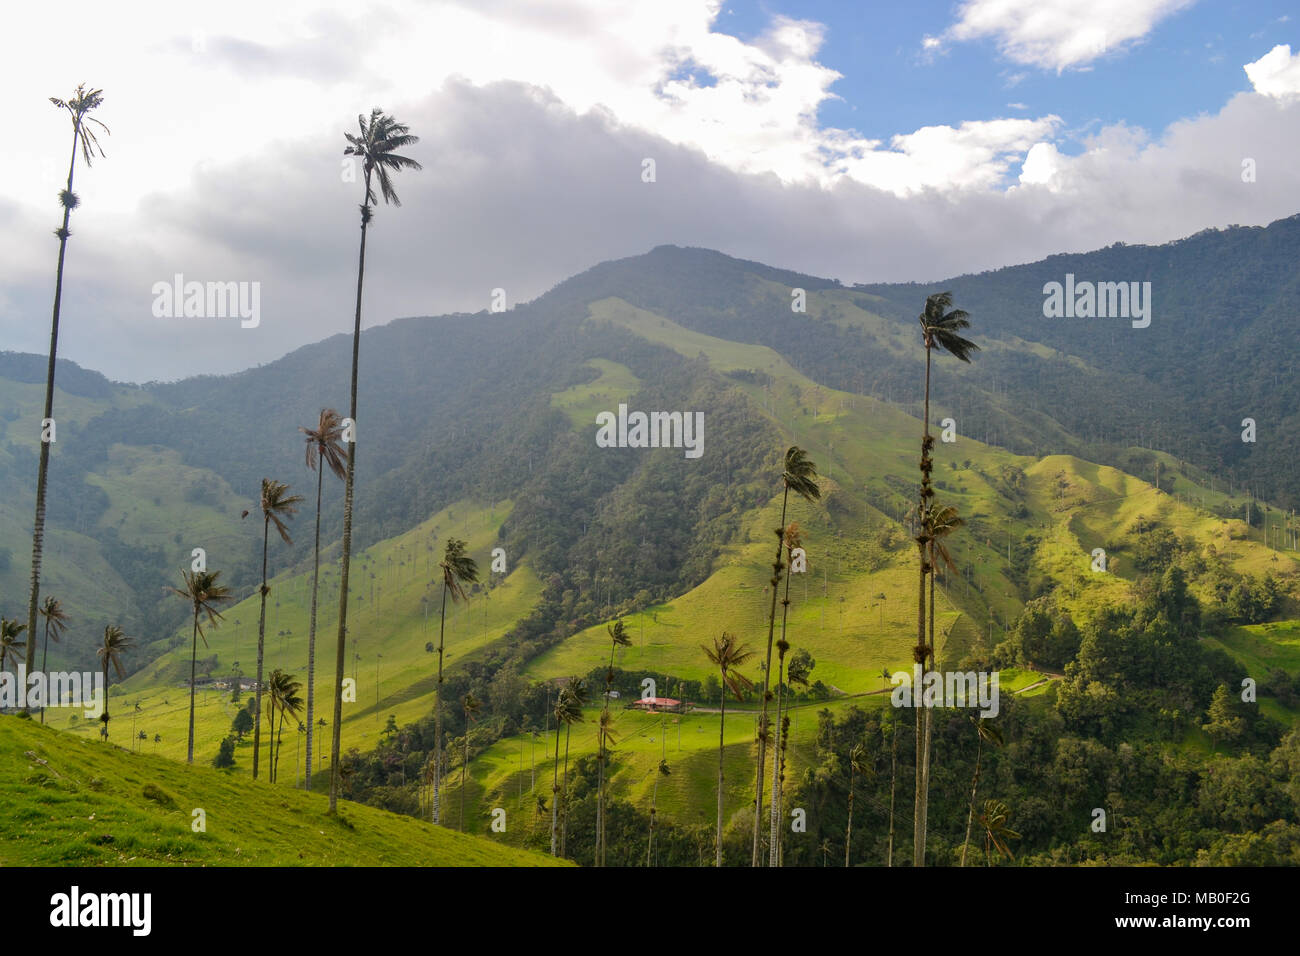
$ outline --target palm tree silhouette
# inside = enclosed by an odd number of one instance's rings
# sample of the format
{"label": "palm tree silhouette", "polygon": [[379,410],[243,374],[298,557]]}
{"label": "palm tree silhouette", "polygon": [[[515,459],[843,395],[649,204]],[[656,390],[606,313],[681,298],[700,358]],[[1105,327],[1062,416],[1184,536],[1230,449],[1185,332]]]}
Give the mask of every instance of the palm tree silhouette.
{"label": "palm tree silhouette", "polygon": [[108,739],[109,703],[109,665],[111,661],[120,679],[125,675],[121,665],[121,654],[133,645],[131,639],[126,637],[121,627],[116,625],[106,625],[101,646],[95,651],[101,661],[104,679],[105,696],[103,713],[100,718],[103,725],[102,734],[104,738]]}
{"label": "palm tree silhouette", "polygon": [[567,819],[568,805],[567,772],[569,755],[571,724],[577,722],[583,722],[582,707],[588,698],[585,681],[575,675],[570,677],[566,683],[565,692],[571,699],[576,710],[576,719],[566,721],[565,738],[565,749],[562,782],[562,789],[564,804],[561,816],[560,839],[560,856],[565,856],[567,844]]}
{"label": "palm tree silhouette", "polygon": [[[922,666],[923,674],[932,655],[926,637],[926,575],[931,574],[929,518],[934,493],[931,484],[933,438],[930,432],[929,411],[932,355],[935,350],[946,352],[967,363],[979,346],[957,334],[970,326],[968,312],[951,308],[952,296],[950,292],[930,294],[919,318],[926,355],[922,450],[920,464],[921,478],[920,495],[917,511],[917,542],[920,561],[918,603],[918,640],[913,652],[914,661]],[[914,845],[913,866],[924,866],[928,796],[928,729],[931,717],[928,708],[916,706],[916,735]],[[914,699],[919,689],[913,688]]]}
{"label": "palm tree silhouette", "polygon": [[[82,83],[67,101],[51,96],[50,103],[68,113],[73,127],[72,149],[65,188],[59,192],[59,200],[63,210],[62,224],[54,233],[59,240],[59,251],[56,270],[56,283],[53,303],[43,419],[53,421],[53,403],[63,278],[71,212],[79,205],[79,199],[73,192],[75,164],[79,148],[87,167],[91,166],[95,152],[104,157],[93,127],[97,126],[106,133],[110,132],[107,126],[88,114],[103,104],[102,89],[88,89]],[[42,439],[40,446],[33,537],[30,591],[26,631],[34,639],[27,643],[26,669],[29,674],[34,665],[36,623],[38,614],[50,443]]]}
{"label": "palm tree silhouette", "polygon": [[[374,108],[369,117],[358,115],[359,135],[344,134],[349,144],[343,154],[357,157],[362,161],[365,189],[363,202],[360,206],[360,241],[351,371],[350,416],[352,428],[356,428],[360,333],[367,230],[373,214],[372,207],[378,201],[372,184],[376,177],[384,202],[397,206],[401,205],[391,181],[391,174],[403,169],[421,169],[419,163],[394,151],[419,142],[417,137],[409,133],[409,128],[378,108]],[[342,684],[346,667],[345,661],[355,470],[357,442],[355,431],[349,443],[345,487],[339,615],[336,651],[336,679],[334,683],[334,717],[331,746],[331,777],[328,813],[336,814],[339,779],[342,713]],[[435,795],[435,819],[437,814]]]}
{"label": "palm tree silhouette", "polygon": [[562,724],[566,727],[566,740],[569,726],[573,723],[582,721],[581,703],[571,688],[577,679],[571,677],[569,685],[561,689],[557,696],[554,708],[554,715],[556,719],[555,760],[553,767],[553,778],[551,812],[551,833],[550,850],[552,856],[558,856],[558,809],[560,801],[559,788],[559,746],[560,738],[559,729]]}
{"label": "palm tree silhouette", "polygon": [[194,738],[196,660],[198,638],[202,637],[206,648],[207,642],[199,623],[200,614],[204,613],[213,627],[223,618],[215,609],[216,603],[232,599],[228,587],[218,583],[220,571],[182,571],[184,586],[180,589],[168,587],[168,591],[189,601],[193,610],[193,619],[187,763],[193,764]]}
{"label": "palm tree silhouette", "polygon": [[[784,587],[781,636],[777,642],[778,658],[777,704],[774,725],[776,729],[772,770],[769,845],[769,866],[779,866],[779,852],[774,850],[780,837],[780,800],[779,795],[781,768],[780,754],[782,745],[781,718],[782,720],[784,659],[790,645],[786,639],[791,574],[786,574]],[[786,527],[783,539],[788,566],[793,566],[793,550],[802,544],[801,532],[797,522],[792,522]]]}
{"label": "palm tree silhouette", "polygon": [[469,738],[470,724],[476,720],[476,715],[481,708],[481,702],[470,692],[463,698],[462,705],[465,719],[464,748],[461,771],[460,815],[458,827],[459,832],[464,832],[464,817],[466,782],[466,774],[469,761]]}
{"label": "palm tree silhouette", "polygon": [[[443,560],[440,564],[443,585],[438,652],[438,689],[435,704],[435,753],[436,757],[434,783],[433,823],[440,823],[440,791],[443,748],[442,729],[442,695],[446,606],[447,596],[451,596],[454,603],[467,598],[464,584],[477,582],[478,572],[476,562],[466,554],[466,541],[448,538]],[[337,728],[334,735],[337,741],[338,735]]]}
{"label": "palm tree silhouette", "polygon": [[334,409],[324,408],[320,412],[318,424],[315,428],[299,427],[306,436],[305,462],[308,468],[317,472],[318,478],[315,525],[314,557],[309,620],[306,710],[305,773],[305,788],[310,792],[314,736],[314,674],[320,556],[321,505],[323,476],[327,467],[338,479],[346,478],[345,454],[340,443],[342,428],[340,416]]}
{"label": "palm tree silhouette", "polygon": [[[271,734],[271,754],[269,778],[274,783],[278,777],[278,764],[282,743],[282,728],[286,716],[297,719],[303,706],[303,701],[299,694],[302,685],[290,675],[277,668],[270,673],[268,681],[268,690],[271,702],[270,724]],[[280,715],[279,725],[276,724],[276,712],[278,708]]]}
{"label": "palm tree silhouette", "polygon": [[[47,664],[48,644],[51,637],[58,643],[67,625],[69,619],[56,598],[47,595],[41,605],[40,613],[44,621],[44,641],[43,645],[41,671],[48,675]],[[44,711],[49,704],[48,700],[43,702],[41,710],[41,724],[45,722]]]}
{"label": "palm tree silhouette", "polygon": [[267,581],[267,570],[270,528],[273,524],[282,540],[287,544],[293,544],[283,519],[289,518],[298,511],[296,505],[303,500],[300,495],[288,495],[289,487],[286,483],[263,477],[261,484],[259,507],[264,519],[263,553],[257,652],[257,659],[254,716],[254,746],[252,776],[256,781],[259,770],[261,720],[261,700],[263,689],[264,646],[267,598],[270,591]]}
{"label": "palm tree silhouette", "polygon": [[1020,835],[1009,827],[1010,810],[1004,802],[994,799],[985,800],[983,811],[978,817],[978,821],[985,835],[986,865],[992,866],[991,850],[996,849],[1009,860],[1015,860],[1007,842],[1012,839],[1019,839]]}
{"label": "palm tree silhouette", "polygon": [[3,672],[6,661],[11,658],[18,659],[18,650],[26,647],[27,641],[18,640],[19,636],[27,630],[27,626],[15,620],[0,618],[0,672]]}
{"label": "palm tree silhouette", "polygon": [[820,497],[816,468],[803,449],[793,445],[786,450],[783,460],[782,482],[783,490],[780,526],[774,531],[778,539],[772,577],[769,582],[771,589],[771,602],[766,653],[763,669],[763,689],[758,733],[759,741],[756,778],[756,798],[751,866],[758,867],[760,860],[760,827],[762,815],[765,759],[768,734],[768,702],[771,696],[769,685],[770,666],[774,641],[777,592],[783,570],[782,551],[785,544],[787,507],[791,490],[807,501],[818,501]]}
{"label": "palm tree silhouette", "polygon": [[[723,859],[722,846],[725,741],[725,712],[726,694],[729,689],[737,700],[741,699],[744,690],[754,686],[751,680],[735,670],[754,656],[754,652],[739,642],[738,638],[727,632],[723,632],[720,637],[713,637],[713,646],[700,645],[709,661],[719,669],[722,685],[721,694],[717,798],[716,847],[715,867],[721,868]],[[761,793],[761,776],[759,790]]]}
{"label": "palm tree silhouette", "polygon": [[607,668],[605,685],[604,706],[599,725],[598,766],[597,834],[595,866],[605,866],[605,810],[607,773],[606,728],[612,726],[612,719],[609,715],[609,704],[613,674],[613,665],[615,652],[618,647],[632,645],[623,621],[619,619],[612,625],[607,625],[607,631],[611,640],[611,649],[610,662]]}
{"label": "palm tree silhouette", "polygon": [[965,839],[963,843],[960,865],[963,868],[966,864],[967,851],[970,841],[972,826],[975,815],[975,803],[981,768],[982,749],[985,742],[1000,747],[1004,744],[1001,731],[982,717],[971,716],[970,719],[975,727],[977,735],[977,757],[973,776],[971,796],[969,802],[968,821]]}
{"label": "palm tree silhouette", "polygon": [[846,834],[845,864],[846,868],[850,866],[851,837],[853,816],[855,774],[866,777],[874,775],[874,765],[867,749],[863,743],[858,743],[850,750],[848,763],[850,774],[850,783],[848,799],[848,814]]}

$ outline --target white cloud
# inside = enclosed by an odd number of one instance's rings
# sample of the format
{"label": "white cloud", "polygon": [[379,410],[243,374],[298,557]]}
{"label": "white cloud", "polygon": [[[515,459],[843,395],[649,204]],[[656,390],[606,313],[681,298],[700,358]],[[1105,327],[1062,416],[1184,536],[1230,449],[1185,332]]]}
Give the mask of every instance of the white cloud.
{"label": "white cloud", "polygon": [[[60,57],[50,57],[38,43],[18,46],[0,62],[0,81],[11,93],[11,121],[19,128],[50,132],[17,140],[0,155],[0,182],[56,181],[64,161],[45,139],[59,129],[45,96],[68,93],[62,62],[72,62],[107,93],[102,114],[115,133],[106,145],[112,160],[79,181],[83,201],[121,214],[138,208],[153,191],[192,187],[204,167],[248,160],[268,141],[314,136],[377,103],[392,111],[458,78],[480,86],[505,80],[529,84],[581,114],[597,110],[676,145],[688,146],[735,172],[773,174],[786,183],[811,182],[826,187],[845,176],[901,194],[998,183],[1008,164],[1008,152],[1027,147],[1022,132],[997,121],[901,132],[889,144],[819,125],[818,114],[840,74],[818,62],[825,26],[776,14],[762,34],[748,42],[713,30],[721,0],[664,0],[656,4],[611,4],[602,0],[564,0],[522,5],[504,0],[396,0],[379,8],[346,0],[286,0],[269,11],[262,0],[234,0],[178,16],[168,0],[142,0],[129,24],[103,5],[84,0],[64,9],[32,4],[21,7],[11,35],[60,36]],[[80,28],[70,33],[60,27],[67,16],[77,16]]]}
{"label": "white cloud", "polygon": [[1019,178],[1021,184],[1034,184],[1049,185],[1061,166],[1061,154],[1052,143],[1040,142],[1032,146],[1027,153]]}
{"label": "white cloud", "polygon": [[1293,56],[1289,45],[1283,44],[1274,47],[1271,51],[1255,61],[1245,65],[1244,69],[1256,92],[1271,97],[1282,98],[1300,94],[1300,49]]}
{"label": "white cloud", "polygon": [[944,191],[994,188],[1001,184],[1007,172],[1033,144],[1050,135],[1060,124],[1060,117],[1049,116],[1041,119],[1003,119],[965,122],[956,128],[944,125],[926,127],[911,133],[892,137],[890,149],[871,148],[844,162],[844,169],[849,177],[860,182],[875,184],[903,197],[927,190]]}
{"label": "white cloud", "polygon": [[1002,55],[1016,62],[1058,71],[1083,68],[1103,55],[1143,39],[1159,21],[1190,5],[1195,0],[966,0],[958,11],[958,18],[945,35],[958,41],[994,38]]}
{"label": "white cloud", "polygon": [[[426,169],[399,178],[403,209],[379,209],[368,264],[366,325],[403,315],[482,310],[497,285],[519,303],[603,259],[640,253],[659,243],[695,245],[849,281],[930,279],[1124,241],[1162,242],[1218,223],[1262,224],[1300,209],[1300,102],[1242,92],[1217,113],[1178,123],[1153,136],[1121,125],[1077,135],[1052,114],[937,124],[875,140],[818,126],[816,115],[838,75],[816,60],[825,36],[821,25],[779,17],[751,42],[711,32],[718,3],[666,0],[656,8],[581,0],[520,5],[497,0],[438,4],[435,16],[404,0],[379,8],[232,0],[179,23],[161,1],[128,23],[102,6],[21,6],[13,35],[60,38],[59,59],[34,42],[0,59],[12,126],[26,131],[0,152],[0,340],[5,348],[44,351],[59,180],[66,168],[65,121],[44,98],[69,93],[65,62],[106,90],[107,159],[79,173],[60,353],[113,375],[141,379],[236,370],[350,328],[357,187],[341,181],[342,130],[374,104],[392,111],[423,139],[409,151]],[[261,280],[263,321],[258,329],[151,318],[149,286],[180,271],[191,279]],[[1248,155],[1262,170],[1257,184],[1240,183],[1240,163]],[[656,157],[658,182],[641,183],[641,159]],[[83,30],[59,32],[64,15],[82,16]],[[1057,146],[1078,139],[1085,151],[1067,156]],[[193,50],[193,32],[204,32],[201,54]]]}

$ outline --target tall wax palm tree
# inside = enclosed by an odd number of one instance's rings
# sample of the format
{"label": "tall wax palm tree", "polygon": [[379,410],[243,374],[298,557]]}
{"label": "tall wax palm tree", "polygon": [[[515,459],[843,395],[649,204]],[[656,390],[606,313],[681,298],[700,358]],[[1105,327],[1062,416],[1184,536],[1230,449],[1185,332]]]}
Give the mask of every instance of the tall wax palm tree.
{"label": "tall wax palm tree", "polygon": [[[268,677],[268,692],[271,703],[270,721],[269,725],[271,732],[271,753],[269,776],[271,783],[278,779],[278,762],[282,745],[282,728],[286,716],[297,719],[302,709],[304,703],[299,694],[302,685],[293,676],[277,668]],[[279,725],[276,724],[276,714],[279,710]]]}
{"label": "tall wax palm tree", "polygon": [[970,841],[972,826],[975,815],[975,804],[978,785],[980,778],[982,749],[985,742],[999,747],[1003,745],[1002,732],[983,717],[972,716],[970,718],[975,727],[977,735],[977,757],[973,776],[971,796],[969,802],[968,821],[965,839],[963,843],[960,867],[966,866],[967,851]]}
{"label": "tall wax palm tree", "polygon": [[887,867],[892,867],[894,847],[895,819],[895,803],[897,768],[897,741],[898,715],[894,713],[891,717],[891,781],[889,815],[889,827],[887,849]]}
{"label": "tall wax palm tree", "polygon": [[[70,99],[49,98],[51,103],[68,114],[72,124],[72,146],[66,185],[58,194],[63,211],[62,225],[54,233],[59,240],[43,417],[52,421],[56,363],[65,259],[71,213],[80,203],[73,191],[75,164],[79,149],[87,166],[91,166],[94,154],[104,155],[96,137],[95,126],[107,133],[109,128],[89,114],[103,104],[102,90],[88,89],[81,83]],[[31,639],[27,644],[26,668],[28,673],[33,670],[44,533],[50,442],[40,441],[32,552],[30,592],[26,630]]]}
{"label": "tall wax palm tree", "polygon": [[[779,767],[779,783],[776,802],[779,817],[783,812],[783,801],[785,774],[787,762],[786,758],[789,742],[790,716],[788,711],[780,720],[781,737],[779,750],[776,756]],[[776,857],[776,867],[784,867],[784,847],[779,828],[770,850]]]}
{"label": "tall wax palm tree", "polygon": [[254,718],[254,748],[252,774],[254,779],[258,779],[261,731],[261,700],[263,689],[264,644],[267,600],[269,594],[268,573],[269,530],[273,524],[281,538],[287,544],[293,544],[284,520],[296,513],[298,504],[303,500],[301,495],[290,495],[288,484],[264,477],[261,482],[259,507],[264,519],[262,574],[260,590],[260,609],[258,634]]}
{"label": "tall wax palm tree", "polygon": [[458,830],[464,833],[464,817],[466,782],[466,773],[469,760],[469,740],[470,724],[476,720],[476,715],[481,708],[481,702],[470,692],[463,698],[462,705],[465,720],[464,749],[461,770],[460,816]]}
{"label": "tall wax palm tree", "polygon": [[540,794],[536,794],[535,798],[534,813],[530,825],[530,837],[535,833],[537,818],[545,816],[549,809],[544,795]]}
{"label": "tall wax palm tree", "polygon": [[596,866],[605,866],[605,822],[606,780],[608,775],[606,769],[607,758],[605,728],[612,725],[612,719],[609,715],[609,704],[613,675],[614,654],[619,646],[631,646],[631,639],[623,622],[620,618],[612,625],[607,625],[607,631],[611,640],[611,653],[606,675],[604,701],[604,706],[600,722],[600,732],[598,748],[598,780]]}
{"label": "tall wax palm tree", "polygon": [[846,834],[845,867],[850,867],[851,840],[854,798],[854,788],[855,776],[860,775],[864,777],[868,777],[874,774],[874,766],[866,746],[862,743],[858,743],[850,750],[849,757],[850,785],[848,799],[848,816]]}
{"label": "tall wax palm tree", "polygon": [[562,791],[564,803],[560,823],[560,857],[565,856],[567,845],[567,819],[568,805],[567,772],[569,755],[571,724],[577,722],[583,722],[582,707],[587,701],[587,692],[585,681],[576,676],[571,676],[566,684],[565,692],[571,697],[576,714],[574,719],[566,722],[565,737],[565,748],[562,781]]}
{"label": "tall wax palm tree", "polygon": [[346,477],[345,453],[340,442],[343,429],[338,411],[324,407],[320,412],[318,424],[315,428],[299,427],[306,436],[305,462],[308,468],[317,472],[318,480],[315,523],[314,556],[309,624],[307,677],[305,763],[305,788],[311,791],[314,733],[314,675],[320,554],[321,508],[323,476],[327,467],[339,480]]}
{"label": "tall wax palm tree", "polygon": [[[417,143],[419,138],[409,133],[409,127],[375,107],[369,117],[358,115],[359,135],[344,134],[348,144],[343,155],[356,157],[361,161],[364,180],[364,197],[360,209],[360,239],[351,372],[350,415],[354,429],[357,419],[359,351],[367,230],[373,214],[371,207],[379,202],[373,187],[376,179],[384,202],[397,206],[401,205],[392,183],[392,174],[404,169],[421,169],[420,163],[394,151]],[[346,664],[345,657],[357,437],[354,431],[349,443],[345,487],[339,614],[336,653],[336,678],[334,684],[334,719],[332,731],[329,813],[336,813],[339,782],[342,711],[342,687]],[[435,820],[437,813],[437,786],[435,782]]]}
{"label": "tall wax palm tree", "polygon": [[646,866],[651,866],[654,833],[656,824],[657,802],[657,793],[660,777],[665,777],[671,775],[671,771],[664,755],[666,751],[666,743],[663,738],[664,728],[661,718],[661,756],[655,776],[655,781],[652,793],[652,804],[650,810],[649,837],[648,835]]}
{"label": "tall wax palm tree", "polygon": [[[921,483],[917,513],[917,542],[920,562],[918,600],[918,640],[913,652],[914,661],[922,666],[922,679],[932,654],[926,640],[926,576],[931,573],[928,524],[933,495],[931,484],[933,437],[930,432],[929,411],[932,355],[935,350],[946,352],[967,363],[978,345],[957,334],[970,326],[968,312],[952,308],[951,292],[930,294],[919,318],[926,355],[922,450],[920,463]],[[916,739],[914,837],[913,866],[924,866],[926,811],[928,799],[928,761],[926,728],[931,718],[928,708],[919,706],[917,686],[912,689],[916,715]]]}
{"label": "tall wax palm tree", "polygon": [[106,625],[101,646],[95,651],[101,661],[104,680],[104,707],[100,719],[103,725],[102,735],[107,739],[108,735],[109,707],[109,666],[111,662],[121,680],[125,675],[121,663],[121,654],[132,646],[133,642],[125,636],[121,627],[116,625]]}
{"label": "tall wax palm tree", "polygon": [[[941,566],[955,572],[956,566],[945,542],[948,536],[965,523],[954,507],[949,505],[935,505],[932,498],[924,520],[924,533],[927,540],[929,572],[928,617],[928,637],[926,670],[933,671],[936,667],[935,625],[937,617],[935,603],[935,585],[937,573]],[[921,826],[923,835],[928,832],[928,798],[933,726],[933,716],[928,709],[924,715],[921,776],[924,793]]]}
{"label": "tall wax palm tree", "polygon": [[200,614],[206,614],[209,624],[215,626],[223,617],[214,609],[217,603],[231,599],[230,588],[218,582],[220,571],[194,571],[182,570],[184,585],[181,589],[167,587],[168,591],[191,602],[193,613],[189,721],[187,756],[187,763],[193,764],[194,740],[195,696],[197,641],[201,636],[207,648],[207,642],[199,623]]}
{"label": "tall wax palm tree", "polygon": [[268,761],[268,781],[274,783],[275,778],[274,771],[275,739],[274,730],[278,698],[285,675],[281,668],[275,668],[267,676],[266,687],[269,704],[268,738],[270,742],[270,755]]}
{"label": "tall wax palm tree", "polygon": [[722,849],[725,737],[725,703],[728,689],[739,701],[744,690],[752,686],[752,681],[738,672],[738,668],[754,656],[754,652],[740,643],[737,637],[725,631],[719,637],[713,637],[713,646],[700,645],[710,663],[719,668],[722,686],[721,692],[718,777],[717,793],[716,850],[715,866],[721,868],[723,859]]}
{"label": "tall wax palm tree", "polygon": [[[67,625],[69,619],[56,598],[47,595],[42,603],[40,611],[44,624],[44,640],[42,654],[41,671],[48,675],[47,666],[48,643],[51,637],[58,643]],[[46,699],[41,709],[41,724],[45,723],[44,712],[49,703]]]}
{"label": "tall wax palm tree", "polygon": [[553,779],[551,809],[551,830],[550,851],[552,856],[558,856],[559,775],[560,759],[559,761],[560,726],[564,725],[567,729],[570,724],[582,720],[581,706],[568,686],[558,692],[554,708],[554,714],[556,721],[555,750],[555,758],[553,766]]}
{"label": "tall wax palm tree", "polygon": [[[435,755],[433,809],[433,823],[440,823],[440,793],[443,750],[442,723],[442,697],[446,603],[449,594],[454,603],[467,598],[464,584],[477,582],[478,576],[477,563],[466,554],[466,541],[448,538],[445,548],[444,557],[440,564],[443,584],[438,651],[438,685],[435,703]],[[336,749],[338,737],[337,730],[334,735]],[[343,672],[339,669],[340,681]]]}
{"label": "tall wax palm tree", "polygon": [[[780,809],[778,792],[780,785],[780,760],[776,755],[781,751],[781,720],[784,684],[783,680],[785,655],[790,645],[786,639],[788,615],[790,582],[793,574],[788,572],[785,576],[782,615],[781,635],[776,645],[779,657],[777,689],[777,704],[774,725],[776,729],[774,744],[774,758],[772,763],[771,800],[769,826],[769,866],[779,866],[779,853],[770,849],[776,846],[780,832]],[[802,544],[801,532],[797,522],[792,522],[786,527],[783,540],[788,568],[793,566],[793,551]]]}
{"label": "tall wax palm tree", "polygon": [[[597,730],[599,746],[599,751],[607,760],[609,753],[617,742],[617,738],[614,728],[614,716],[607,708],[602,710],[597,723]],[[603,867],[605,862],[604,824],[603,818],[599,816],[601,809],[601,804],[598,798],[598,823],[595,866]]]}
{"label": "tall wax palm tree", "polygon": [[[783,639],[778,645],[781,655],[781,665],[778,669],[778,704],[777,725],[779,729],[777,755],[774,760],[774,767],[777,772],[777,783],[772,803],[773,829],[770,837],[769,866],[783,867],[783,851],[780,825],[784,813],[783,800],[787,750],[789,742],[790,712],[782,713],[783,689],[782,667],[787,646]],[[784,684],[789,684],[791,691],[797,684],[806,691],[809,687],[811,662],[794,657],[784,677]]]}
{"label": "tall wax palm tree", "polygon": [[775,530],[777,545],[772,577],[769,582],[772,592],[766,653],[763,669],[763,690],[758,734],[759,738],[756,779],[756,798],[751,865],[757,867],[760,862],[760,826],[762,818],[765,760],[767,740],[769,736],[768,709],[771,659],[774,641],[777,592],[784,567],[782,556],[786,532],[786,516],[790,491],[808,501],[818,501],[820,497],[816,468],[803,449],[793,445],[787,449],[783,461],[782,484],[783,490],[780,526]]}
{"label": "tall wax palm tree", "polygon": [[986,865],[992,865],[991,850],[996,849],[1009,860],[1014,860],[1014,855],[1009,847],[1009,840],[1021,838],[1019,834],[1009,827],[1011,811],[1004,802],[994,799],[985,800],[983,811],[978,817],[978,821],[985,835]]}
{"label": "tall wax palm tree", "polygon": [[26,625],[14,620],[0,618],[0,672],[4,671],[6,662],[11,659],[19,660],[19,650],[26,647],[27,641],[17,640],[27,629]]}

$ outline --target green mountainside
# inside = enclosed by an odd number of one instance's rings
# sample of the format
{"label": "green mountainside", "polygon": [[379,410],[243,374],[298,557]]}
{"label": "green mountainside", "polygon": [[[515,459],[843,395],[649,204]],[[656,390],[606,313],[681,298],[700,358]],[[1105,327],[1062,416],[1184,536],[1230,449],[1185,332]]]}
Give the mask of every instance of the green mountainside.
{"label": "green mountainside", "polygon": [[[586,676],[593,697],[569,736],[574,859],[588,863],[596,723],[609,647],[606,625],[621,616],[633,641],[615,656],[618,741],[610,771],[620,862],[643,862],[649,803],[661,813],[663,863],[710,857],[717,764],[717,679],[699,647],[725,629],[758,650],[766,643],[772,532],[780,517],[780,454],[790,443],[806,448],[822,477],[822,501],[790,504],[808,553],[808,571],[792,581],[788,640],[815,660],[808,689],[795,688],[786,778],[801,799],[818,800],[815,827],[788,848],[792,862],[821,863],[815,848],[842,828],[844,740],[868,740],[876,764],[858,845],[864,860],[881,863],[892,744],[909,761],[908,727],[886,708],[882,671],[909,670],[915,641],[917,558],[912,538],[924,359],[914,319],[929,291],[951,288],[981,349],[970,367],[937,356],[931,408],[938,500],[956,507],[966,523],[949,541],[955,569],[940,576],[937,630],[942,667],[1001,671],[1007,746],[984,756],[987,778],[1014,802],[1033,862],[1150,859],[1155,836],[1130,832],[1109,849],[1087,833],[1090,808],[1123,804],[1126,818],[1149,796],[1166,815],[1205,813],[1187,791],[1217,758],[1267,792],[1235,817],[1147,825],[1188,831],[1168,862],[1248,855],[1213,834],[1278,823],[1273,856],[1300,849],[1300,830],[1282,784],[1300,701],[1300,560],[1289,511],[1300,498],[1286,454],[1296,432],[1290,350],[1267,344],[1297,283],[1300,216],[1261,229],[1229,229],[1154,248],[1121,246],[924,286],[847,287],[702,250],[667,247],[593,268],[510,312],[400,320],[362,335],[356,539],[347,672],[356,689],[344,712],[345,793],[370,805],[427,817],[442,542],[463,537],[484,574],[465,602],[448,606],[445,705],[451,773],[442,797],[454,823],[463,798],[467,830],[494,838],[491,810],[517,821],[500,840],[545,851],[557,740],[550,708],[563,678]],[[238,595],[201,649],[195,761],[209,764],[242,706],[228,678],[255,669],[261,523],[240,519],[265,475],[309,494],[301,432],[323,405],[345,406],[349,341],[338,336],[242,374],[136,387],[116,385],[68,363],[60,366],[45,592],[62,597],[74,620],[50,667],[92,668],[95,631],[119,622],[138,642],[112,695],[114,742],[183,761],[188,711],[189,632],[184,602],[164,594],[200,546]],[[0,469],[13,493],[0,502],[0,594],[9,617],[25,592],[36,440],[21,427],[38,415],[39,375],[31,356],[0,355]],[[293,545],[272,541],[265,663],[305,678],[313,514],[304,508],[290,525]],[[1149,329],[1111,319],[1044,319],[1042,285],[1065,276],[1152,281],[1155,306]],[[935,855],[956,862],[975,745],[963,715],[953,714],[936,741]],[[627,408],[704,413],[703,455],[689,459],[681,449],[597,448],[597,414]],[[725,747],[729,844],[742,856],[752,779],[756,695],[728,707]],[[333,679],[341,486],[325,476],[317,693]],[[645,680],[700,707],[680,720],[622,710]],[[1260,706],[1246,714],[1208,715],[1214,693],[1256,681]],[[299,731],[284,729],[281,780],[300,780]],[[60,708],[48,721],[91,741],[99,725]],[[1133,758],[1160,786],[1105,783]],[[1064,761],[1093,767],[1100,784],[1067,788]],[[236,743],[234,776],[249,773],[251,742]],[[471,692],[485,707],[469,722],[456,704]],[[1242,444],[1238,421],[1259,421],[1259,443]],[[899,768],[901,805],[910,813],[910,769]],[[493,548],[505,551],[506,572],[489,573]]]}

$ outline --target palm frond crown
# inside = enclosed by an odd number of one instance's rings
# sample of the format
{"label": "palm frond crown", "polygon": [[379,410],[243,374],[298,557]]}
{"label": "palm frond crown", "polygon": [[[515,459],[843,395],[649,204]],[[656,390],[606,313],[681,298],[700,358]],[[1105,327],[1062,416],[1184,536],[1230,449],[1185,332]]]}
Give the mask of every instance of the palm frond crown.
{"label": "palm frond crown", "polygon": [[94,124],[111,135],[109,128],[99,120],[87,114],[102,105],[104,99],[102,89],[92,90],[86,89],[85,84],[80,84],[70,99],[66,100],[54,97],[48,98],[53,105],[68,112],[71,117],[84,160],[88,166],[92,165],[94,153],[98,152],[102,158],[104,153],[90,124]]}
{"label": "palm frond crown", "polygon": [[925,347],[947,352],[962,361],[969,363],[971,353],[980,349],[978,345],[958,334],[962,330],[970,327],[969,315],[966,311],[958,309],[949,310],[952,303],[952,292],[934,293],[927,298],[925,310],[919,317]]}
{"label": "palm frond crown", "polygon": [[796,446],[791,446],[785,454],[782,480],[787,489],[810,501],[820,500],[820,489],[817,483],[817,473],[815,463],[809,458],[805,450]]}
{"label": "palm frond crown", "polygon": [[285,483],[267,478],[262,478],[259,506],[265,520],[272,523],[285,543],[292,543],[284,519],[290,517],[297,512],[297,506],[303,499],[301,495],[289,495],[289,486]]}
{"label": "palm frond crown", "polygon": [[463,585],[467,583],[475,583],[478,579],[478,570],[476,562],[466,554],[467,545],[464,540],[449,538],[446,544],[443,561],[439,565],[443,573],[443,583],[454,602],[467,597]]}
{"label": "palm frond crown", "polygon": [[133,646],[133,641],[125,635],[121,627],[116,625],[105,625],[103,641],[95,653],[106,666],[111,661],[120,679],[124,676],[120,657],[121,653]]}
{"label": "palm frond crown", "polygon": [[419,137],[411,134],[407,125],[399,122],[376,106],[368,117],[358,114],[359,135],[344,134],[349,144],[343,154],[361,158],[367,187],[366,206],[379,202],[372,184],[372,177],[377,178],[380,192],[385,202],[397,206],[402,205],[391,182],[391,173],[403,169],[422,169],[420,162],[394,152],[419,142]]}
{"label": "palm frond crown", "polygon": [[347,453],[342,446],[341,441],[343,430],[341,417],[335,409],[324,408],[320,410],[319,422],[315,428],[301,427],[298,429],[305,434],[306,454],[306,463],[308,468],[314,471],[321,460],[339,480],[345,478]]}

